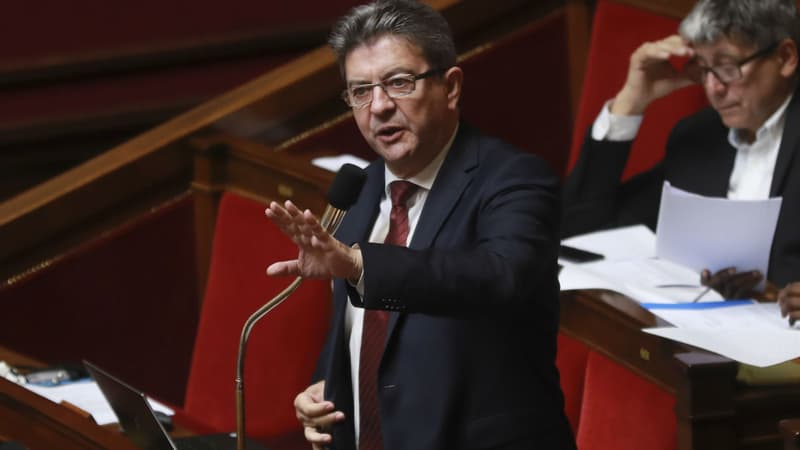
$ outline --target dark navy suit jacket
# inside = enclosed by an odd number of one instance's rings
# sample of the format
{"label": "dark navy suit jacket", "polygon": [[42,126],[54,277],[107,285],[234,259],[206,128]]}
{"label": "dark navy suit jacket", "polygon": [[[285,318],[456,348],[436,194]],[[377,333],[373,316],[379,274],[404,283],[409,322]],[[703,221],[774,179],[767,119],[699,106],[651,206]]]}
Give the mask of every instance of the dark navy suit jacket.
{"label": "dark navy suit jacket", "polygon": [[[672,131],[668,140],[664,159],[651,169],[621,183],[620,179],[630,151],[631,142],[595,142],[588,133],[578,162],[568,178],[564,188],[564,211],[562,231],[564,237],[604,228],[642,223],[655,230],[663,182],[667,179],[675,187],[705,196],[726,197],[736,152],[727,139],[728,131],[717,112],[707,108],[679,122]],[[800,279],[800,89],[794,95],[786,111],[785,124],[770,191],[770,197],[782,196],[783,200],[772,245],[767,278],[780,287]]]}
{"label": "dark navy suit jacket", "polygon": [[336,237],[346,243],[360,242],[364,260],[365,294],[363,299],[341,279],[334,282],[334,319],[314,377],[326,380],[326,395],[348,419],[333,429],[334,449],[354,449],[352,390],[344,318],[348,294],[356,306],[390,311],[389,329],[379,373],[379,397],[385,450],[518,449],[572,449],[575,445],[563,411],[563,401],[555,359],[559,307],[556,257],[559,213],[558,180],[540,158],[517,151],[498,140],[483,136],[463,123],[429,193],[409,248],[367,243],[384,189],[384,164],[380,160],[369,166],[367,183],[357,203],[350,209]]}

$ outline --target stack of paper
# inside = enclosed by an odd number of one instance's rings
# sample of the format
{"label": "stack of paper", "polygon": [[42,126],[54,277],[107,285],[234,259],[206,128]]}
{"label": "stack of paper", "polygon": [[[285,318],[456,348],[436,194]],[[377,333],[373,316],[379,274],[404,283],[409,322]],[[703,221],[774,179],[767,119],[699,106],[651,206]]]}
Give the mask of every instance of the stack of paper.
{"label": "stack of paper", "polygon": [[794,329],[782,318],[777,303],[759,304],[751,301],[737,302],[721,302],[721,297],[713,291],[703,295],[698,303],[692,302],[706,289],[700,285],[700,273],[704,268],[714,272],[731,266],[740,271],[758,270],[766,275],[771,245],[781,203],[780,198],[758,201],[741,201],[704,197],[676,189],[665,183],[660,206],[657,236],[644,227],[630,227],[584,235],[565,240],[564,244],[605,255],[605,260],[580,264],[559,261],[563,266],[559,278],[562,290],[600,288],[616,291],[642,303],[655,314],[672,323],[675,327],[647,329],[646,332],[709,350],[737,361],[760,367],[772,365],[800,357],[800,330]]}
{"label": "stack of paper", "polygon": [[[655,258],[655,235],[645,226],[640,225],[586,234],[563,240],[564,244],[605,255],[604,260],[588,263],[575,264],[568,261],[558,261],[563,267],[559,275],[561,290],[592,289],[606,289],[621,293],[640,302],[687,302],[694,299],[706,289],[699,284],[699,274],[692,270],[666,260]],[[713,301],[721,299],[720,295],[712,291],[703,296],[701,301]]]}
{"label": "stack of paper", "polygon": [[658,304],[644,304],[650,311],[670,322],[676,327],[650,328],[643,331],[711,351],[737,361],[759,367],[764,367],[780,363],[800,357],[800,329],[793,329],[785,319],[781,318],[779,307],[776,303],[758,303],[751,301],[728,301],[711,303],[670,305]]}
{"label": "stack of paper", "polygon": [[[605,260],[590,263],[576,264],[561,260],[562,269],[559,278],[563,290],[598,288],[615,290],[641,302],[687,302],[695,299],[704,289],[699,283],[701,270],[707,269],[713,272],[729,267],[742,271],[757,270],[766,275],[772,242],[782,199],[776,198],[760,201],[745,201],[706,197],[680,190],[665,182],[663,187],[656,235],[644,226],[628,227],[582,235],[565,240],[563,244],[605,255]],[[702,297],[703,301],[720,300],[719,295],[711,293]]]}
{"label": "stack of paper", "polygon": [[665,182],[662,192],[657,229],[656,252],[657,256],[685,266],[699,273],[702,269],[709,269],[712,273],[732,266],[740,271],[758,270],[763,274],[767,273],[770,251],[782,201],[781,197],[764,200],[733,200],[701,196],[677,189]]}

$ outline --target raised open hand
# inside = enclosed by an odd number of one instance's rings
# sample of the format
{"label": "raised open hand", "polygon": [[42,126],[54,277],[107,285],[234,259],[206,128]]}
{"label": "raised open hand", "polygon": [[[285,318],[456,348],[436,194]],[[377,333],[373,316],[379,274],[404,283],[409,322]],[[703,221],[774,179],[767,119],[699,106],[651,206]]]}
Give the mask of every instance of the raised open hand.
{"label": "raised open hand", "polygon": [[356,279],[360,276],[362,264],[360,250],[348,246],[337,240],[326,231],[315,216],[308,210],[302,211],[289,200],[282,206],[275,202],[271,202],[265,213],[298,247],[298,255],[297,259],[273,263],[267,269],[267,276],[301,276],[305,278],[345,278]]}

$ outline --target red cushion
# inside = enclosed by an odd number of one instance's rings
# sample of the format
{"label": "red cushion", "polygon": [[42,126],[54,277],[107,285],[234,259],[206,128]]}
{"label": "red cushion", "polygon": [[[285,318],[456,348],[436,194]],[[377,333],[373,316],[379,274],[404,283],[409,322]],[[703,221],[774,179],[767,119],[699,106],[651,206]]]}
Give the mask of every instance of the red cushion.
{"label": "red cushion", "polygon": [[580,418],[586,368],[589,350],[587,346],[581,342],[562,333],[558,334],[558,349],[556,362],[560,375],[560,383],[565,399],[565,412],[574,432],[577,433],[580,423]]}
{"label": "red cushion", "polygon": [[581,450],[605,450],[609,449],[622,450],[674,450],[676,446],[676,421],[674,413],[675,400],[673,396],[659,387],[606,357],[594,352],[590,352],[588,358],[579,430],[576,437],[578,446]]}
{"label": "red cushion", "polygon": [[[646,41],[657,40],[677,32],[678,20],[607,0],[601,0],[597,3],[583,88],[574,130],[568,167],[572,168],[578,156],[587,130],[598,114],[603,104],[616,95],[623,85],[627,75],[629,59],[632,52]],[[681,118],[708,104],[702,89],[699,85],[680,90],[652,103],[647,111],[623,177],[626,178],[650,167],[662,158],[667,137],[674,124]]]}
{"label": "red cushion", "polygon": [[[204,427],[222,432],[235,430],[235,382],[237,351],[242,325],[251,314],[290,283],[290,279],[276,279],[265,276],[265,268],[272,262],[296,257],[296,247],[264,215],[264,205],[226,192],[221,199],[214,238],[209,276],[197,334],[187,390],[184,413]],[[331,312],[330,282],[318,280],[306,282],[288,299],[254,326],[248,345],[245,365],[246,423],[248,436],[263,439],[298,431],[300,427],[294,415],[293,398],[309,384],[314,365],[326,333]]]}

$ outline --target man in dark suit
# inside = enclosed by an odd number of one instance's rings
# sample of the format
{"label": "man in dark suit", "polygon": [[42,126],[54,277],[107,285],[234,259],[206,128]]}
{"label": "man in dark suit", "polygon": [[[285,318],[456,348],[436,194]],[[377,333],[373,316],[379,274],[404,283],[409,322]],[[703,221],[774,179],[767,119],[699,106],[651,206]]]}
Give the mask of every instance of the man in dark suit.
{"label": "man in dark suit", "polygon": [[[572,449],[575,445],[565,416],[555,360],[559,310],[556,255],[559,212],[557,180],[541,159],[518,151],[459,122],[458,104],[463,80],[447,21],[430,7],[412,0],[381,1],[356,8],[339,22],[330,38],[348,88],[343,94],[365,139],[380,157],[367,168],[367,182],[356,204],[350,209],[335,238],[325,232],[310,211],[301,211],[289,202],[270,205],[266,214],[299,244],[299,259],[275,263],[268,268],[268,274],[334,278],[334,317],[313,384],[295,399],[297,415],[313,448],[406,450],[493,449]],[[372,334],[382,320],[384,334]]]}
{"label": "man in dark suit", "polygon": [[[610,226],[643,223],[655,229],[663,181],[698,194],[736,199],[763,199],[781,196],[783,201],[772,246],[767,279],[782,289],[778,296],[784,313],[793,321],[800,317],[800,253],[800,143],[800,97],[797,93],[798,42],[800,38],[800,22],[794,0],[701,0],[680,24],[680,34],[643,44],[632,54],[626,82],[615,98],[608,102],[588,134],[579,161],[567,180],[564,191],[563,235],[567,236]],[[665,158],[653,168],[623,183],[620,178],[643,113],[651,102],[693,82],[701,83],[712,106],[679,122],[669,136]],[[730,268],[713,275],[706,271],[700,276],[703,282],[721,290],[726,297],[746,296],[762,277],[758,271],[740,271]],[[682,70],[670,60],[688,58]]]}

